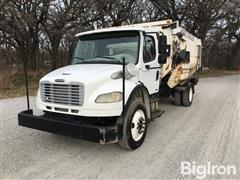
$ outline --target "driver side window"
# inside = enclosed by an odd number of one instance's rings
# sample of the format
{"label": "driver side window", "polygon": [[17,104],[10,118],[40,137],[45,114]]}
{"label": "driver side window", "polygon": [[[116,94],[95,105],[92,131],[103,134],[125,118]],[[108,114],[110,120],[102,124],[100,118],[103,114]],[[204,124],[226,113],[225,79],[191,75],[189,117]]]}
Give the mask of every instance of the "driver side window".
{"label": "driver side window", "polygon": [[152,61],[155,60],[156,56],[156,48],[154,38],[151,36],[145,36],[143,51],[143,57],[144,63],[147,63]]}

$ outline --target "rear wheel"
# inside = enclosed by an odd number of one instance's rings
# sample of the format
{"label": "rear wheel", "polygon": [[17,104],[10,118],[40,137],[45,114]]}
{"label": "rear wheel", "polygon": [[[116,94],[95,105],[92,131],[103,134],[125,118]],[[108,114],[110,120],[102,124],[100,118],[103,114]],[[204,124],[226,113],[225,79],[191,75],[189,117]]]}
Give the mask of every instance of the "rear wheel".
{"label": "rear wheel", "polygon": [[146,134],[147,128],[147,113],[145,105],[143,102],[141,97],[138,97],[134,99],[133,100],[126,111],[125,116],[125,118],[123,124],[122,138],[118,142],[120,146],[126,149],[132,150],[136,149],[141,146],[144,140]]}
{"label": "rear wheel", "polygon": [[181,98],[182,95],[181,92],[176,90],[176,92],[175,90],[173,95],[174,97],[174,104],[178,106],[181,106],[182,105],[181,100],[182,96]]}
{"label": "rear wheel", "polygon": [[190,106],[192,104],[193,98],[193,87],[191,86],[189,87],[184,91],[182,93],[182,105],[185,106]]}

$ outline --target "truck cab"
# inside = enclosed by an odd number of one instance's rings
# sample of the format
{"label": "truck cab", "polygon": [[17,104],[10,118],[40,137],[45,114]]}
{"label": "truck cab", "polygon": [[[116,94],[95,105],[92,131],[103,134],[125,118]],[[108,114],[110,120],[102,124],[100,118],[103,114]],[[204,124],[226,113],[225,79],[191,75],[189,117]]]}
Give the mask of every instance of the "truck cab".
{"label": "truck cab", "polygon": [[[124,57],[126,68],[134,73],[129,74],[125,81],[125,100],[127,100],[133,90],[138,85],[143,85],[150,94],[157,93],[159,89],[160,75],[160,65],[158,61],[159,54],[157,47],[158,42],[156,33],[151,33],[147,34],[142,31],[133,30],[121,31],[101,32],[82,35],[78,35],[75,49],[72,58],[71,65],[58,69],[50,73],[41,79],[37,104],[39,109],[73,115],[88,116],[120,116],[122,111],[122,66]],[[66,95],[67,89],[70,84],[71,93]],[[155,67],[153,70],[148,67]]]}
{"label": "truck cab", "polygon": [[[42,78],[39,83],[39,89],[37,95],[37,107],[45,113],[40,119],[32,115],[32,119],[38,120],[41,125],[31,124],[27,123],[26,113],[19,113],[19,124],[25,126],[45,131],[77,137],[102,143],[113,143],[117,142],[124,148],[133,150],[139,147],[143,142],[147,131],[147,127],[150,121],[161,115],[163,111],[159,109],[159,101],[162,94],[166,94],[174,96],[177,105],[191,105],[194,88],[193,87],[196,83],[195,75],[197,63],[196,59],[187,60],[190,51],[186,48],[179,51],[178,58],[174,57],[177,45],[174,45],[174,37],[179,38],[179,43],[182,37],[173,33],[177,26],[172,28],[174,24],[172,21],[159,21],[161,22],[139,24],[96,30],[80,33],[76,35],[76,45],[72,57],[70,65],[58,69],[51,72]],[[187,92],[188,97],[183,104],[183,92]],[[182,62],[174,63],[174,58]],[[28,111],[28,115],[32,113]]]}

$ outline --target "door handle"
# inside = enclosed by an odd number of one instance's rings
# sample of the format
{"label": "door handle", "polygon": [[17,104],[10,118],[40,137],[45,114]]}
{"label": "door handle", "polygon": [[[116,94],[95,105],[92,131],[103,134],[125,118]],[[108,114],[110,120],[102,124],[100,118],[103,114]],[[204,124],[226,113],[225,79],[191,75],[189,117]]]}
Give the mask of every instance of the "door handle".
{"label": "door handle", "polygon": [[145,65],[146,70],[147,69],[150,69],[151,68],[150,65]]}
{"label": "door handle", "polygon": [[150,69],[160,69],[162,67],[152,67],[149,65],[145,65],[145,68],[149,70]]}

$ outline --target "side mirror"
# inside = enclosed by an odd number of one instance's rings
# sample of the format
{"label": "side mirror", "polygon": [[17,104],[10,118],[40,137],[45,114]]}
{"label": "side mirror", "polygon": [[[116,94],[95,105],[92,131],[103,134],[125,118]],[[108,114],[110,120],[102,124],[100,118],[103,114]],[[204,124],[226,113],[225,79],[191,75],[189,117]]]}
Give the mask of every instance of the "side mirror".
{"label": "side mirror", "polygon": [[170,45],[167,45],[167,36],[163,35],[160,35],[158,38],[158,49],[160,56],[159,54],[158,60],[159,64],[165,64],[167,60],[167,58],[170,54]]}
{"label": "side mirror", "polygon": [[165,64],[167,61],[167,56],[163,54],[160,54],[158,57],[158,63],[161,64]]}
{"label": "side mirror", "polygon": [[128,74],[132,77],[137,75],[138,74],[138,70],[135,64],[131,63],[128,63],[126,66],[126,74]]}

